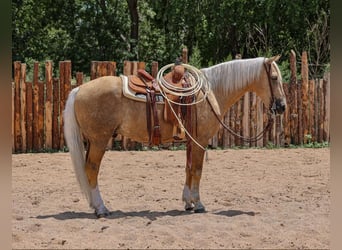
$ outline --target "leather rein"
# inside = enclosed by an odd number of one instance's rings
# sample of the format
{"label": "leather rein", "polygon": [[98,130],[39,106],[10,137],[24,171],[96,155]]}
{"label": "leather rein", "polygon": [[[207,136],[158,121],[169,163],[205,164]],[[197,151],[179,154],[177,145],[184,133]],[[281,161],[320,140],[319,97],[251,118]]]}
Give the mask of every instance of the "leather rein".
{"label": "leather rein", "polygon": [[210,105],[215,116],[219,122],[229,133],[245,142],[256,142],[260,140],[264,135],[272,126],[274,121],[273,116],[275,113],[275,106],[274,97],[271,78],[271,65],[269,65],[269,69],[267,63],[264,62],[264,66],[267,73],[268,83],[269,81],[269,86],[271,94],[271,98],[270,106],[268,114],[268,122],[266,126],[260,133],[253,137],[245,137],[239,134],[234,131],[223,122],[219,116],[215,111],[212,106],[212,104],[208,101]]}

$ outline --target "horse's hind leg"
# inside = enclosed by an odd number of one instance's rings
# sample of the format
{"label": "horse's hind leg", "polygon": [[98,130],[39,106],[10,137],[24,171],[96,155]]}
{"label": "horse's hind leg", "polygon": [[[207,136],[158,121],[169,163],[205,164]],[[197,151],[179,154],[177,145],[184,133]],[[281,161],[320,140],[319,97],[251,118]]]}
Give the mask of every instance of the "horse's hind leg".
{"label": "horse's hind leg", "polygon": [[95,214],[99,217],[105,216],[109,214],[108,210],[105,206],[102,199],[98,186],[98,175],[101,161],[105,152],[105,145],[99,146],[91,142],[89,142],[86,158],[85,170],[88,180],[90,188],[90,192],[89,203],[90,206],[95,209]]}

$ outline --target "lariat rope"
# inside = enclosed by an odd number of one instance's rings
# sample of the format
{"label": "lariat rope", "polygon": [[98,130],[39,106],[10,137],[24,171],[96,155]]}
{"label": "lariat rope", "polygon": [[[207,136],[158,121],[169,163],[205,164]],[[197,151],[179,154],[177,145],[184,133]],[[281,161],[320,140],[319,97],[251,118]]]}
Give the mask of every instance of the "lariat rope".
{"label": "lariat rope", "polygon": [[[191,76],[195,79],[189,85],[189,87],[178,87],[174,85],[167,82],[163,76],[164,72],[169,68],[171,68],[176,65],[174,64],[169,64],[163,67],[158,71],[157,75],[156,80],[160,87],[160,92],[165,99],[172,103],[183,106],[194,105],[199,103],[205,100],[210,90],[210,85],[204,75],[200,70],[195,67],[188,64],[180,64],[187,70],[185,78]],[[175,101],[169,99],[166,94],[171,94],[175,96],[183,97],[194,96],[198,94],[202,89],[204,94],[201,98],[200,98],[190,103],[183,103]]]}
{"label": "lariat rope", "polygon": [[[198,69],[188,64],[181,64],[184,68],[188,70],[185,77],[187,80],[192,76],[195,80],[190,82],[189,87],[177,87],[170,84],[164,79],[163,74],[168,68],[172,68],[176,64],[168,64],[159,70],[156,79],[157,82],[160,87],[160,92],[161,94],[167,102],[173,114],[177,120],[179,124],[189,138],[200,148],[207,153],[206,147],[205,149],[200,143],[196,141],[185,127],[173,108],[171,104],[172,103],[182,106],[186,106],[193,105],[197,104],[205,100],[210,90],[210,83],[206,79],[203,73]],[[200,98],[194,98],[192,103],[185,103],[174,101],[169,98],[166,93],[181,97],[196,96],[201,89],[203,92],[203,96]]]}

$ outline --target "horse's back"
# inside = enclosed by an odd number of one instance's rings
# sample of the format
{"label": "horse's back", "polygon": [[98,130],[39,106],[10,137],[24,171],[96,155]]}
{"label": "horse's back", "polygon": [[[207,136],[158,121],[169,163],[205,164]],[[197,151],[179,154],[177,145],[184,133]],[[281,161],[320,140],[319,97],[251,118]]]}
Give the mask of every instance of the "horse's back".
{"label": "horse's back", "polygon": [[106,95],[116,94],[120,94],[121,96],[122,89],[121,78],[116,76],[104,76],[92,80],[84,84],[79,87],[80,88],[77,95],[79,100],[81,98],[89,99],[89,96],[100,96],[102,97]]}

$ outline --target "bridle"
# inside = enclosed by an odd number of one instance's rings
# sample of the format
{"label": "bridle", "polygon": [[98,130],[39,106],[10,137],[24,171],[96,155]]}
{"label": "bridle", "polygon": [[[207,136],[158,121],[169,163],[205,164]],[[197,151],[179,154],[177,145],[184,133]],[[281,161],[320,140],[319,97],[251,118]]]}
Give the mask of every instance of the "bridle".
{"label": "bridle", "polygon": [[271,69],[272,65],[267,63],[264,60],[264,67],[267,74],[268,81],[271,94],[271,100],[268,115],[268,122],[266,126],[260,133],[253,137],[245,137],[237,133],[230,128],[222,121],[220,117],[215,111],[212,105],[209,100],[208,102],[210,105],[215,116],[219,122],[229,133],[245,142],[256,142],[262,138],[263,138],[264,134],[272,127],[274,121],[273,117],[275,113],[276,108],[276,104],[274,100],[274,96],[273,92],[272,83]]}

